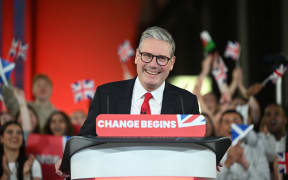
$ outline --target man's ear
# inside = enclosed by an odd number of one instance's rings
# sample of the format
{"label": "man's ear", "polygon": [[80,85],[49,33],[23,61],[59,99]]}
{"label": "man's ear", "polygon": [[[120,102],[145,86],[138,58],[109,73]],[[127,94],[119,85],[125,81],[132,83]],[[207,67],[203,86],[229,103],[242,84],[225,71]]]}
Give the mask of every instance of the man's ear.
{"label": "man's ear", "polygon": [[174,64],[176,60],[176,56],[173,56],[170,61],[171,61],[170,70],[171,72],[173,70]]}
{"label": "man's ear", "polygon": [[136,51],[135,60],[134,58],[134,63],[137,64],[137,58],[139,58],[140,54],[139,53],[139,49],[137,47]]}

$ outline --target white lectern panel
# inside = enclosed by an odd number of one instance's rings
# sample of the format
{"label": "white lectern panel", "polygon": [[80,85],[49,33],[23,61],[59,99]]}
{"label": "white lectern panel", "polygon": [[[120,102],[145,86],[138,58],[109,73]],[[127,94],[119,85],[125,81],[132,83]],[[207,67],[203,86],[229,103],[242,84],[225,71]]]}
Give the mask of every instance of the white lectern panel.
{"label": "white lectern panel", "polygon": [[141,176],[168,176],[191,177],[216,178],[216,156],[214,152],[202,146],[194,144],[182,144],[177,147],[173,146],[170,144],[134,144],[123,144],[115,143],[114,146],[110,144],[97,145],[97,147],[87,148],[73,155],[71,159],[71,179],[99,177],[118,177]]}

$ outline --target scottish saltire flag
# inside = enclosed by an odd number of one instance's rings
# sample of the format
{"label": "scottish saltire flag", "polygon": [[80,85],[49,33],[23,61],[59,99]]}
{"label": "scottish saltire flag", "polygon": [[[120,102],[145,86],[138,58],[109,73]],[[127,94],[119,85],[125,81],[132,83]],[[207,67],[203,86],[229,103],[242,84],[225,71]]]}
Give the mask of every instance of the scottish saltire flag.
{"label": "scottish saltire flag", "polygon": [[274,70],[272,74],[270,76],[264,80],[262,84],[265,85],[270,81],[271,81],[275,84],[279,78],[281,78],[284,74],[287,69],[287,67],[282,64],[278,67],[278,68]]}
{"label": "scottish saltire flag", "polygon": [[127,40],[125,40],[120,46],[118,50],[118,55],[120,56],[120,60],[123,62],[124,62],[128,61],[130,57],[132,57],[135,53],[131,45],[130,46],[130,42]]}
{"label": "scottish saltire flag", "polygon": [[15,58],[18,51],[19,46],[20,42],[19,40],[15,40],[17,39],[15,38],[14,37],[11,43],[11,45],[8,55],[9,60],[10,58],[14,59]]}
{"label": "scottish saltire flag", "polygon": [[279,152],[277,153],[278,165],[278,169],[279,173],[286,174],[287,174],[288,160],[288,153],[286,152]]}
{"label": "scottish saltire flag", "polygon": [[230,58],[236,61],[238,61],[240,54],[240,44],[237,42],[228,41],[225,52],[224,56],[227,58]]}
{"label": "scottish saltire flag", "polygon": [[4,60],[0,58],[0,84],[8,85],[6,84],[8,84],[8,79],[9,81],[10,77],[12,71],[15,67],[15,63],[9,62]]}
{"label": "scottish saltire flag", "polygon": [[42,168],[43,180],[63,180],[63,178],[59,177],[55,172],[55,163],[62,157],[64,150],[66,142],[69,138],[68,136],[60,136],[46,135],[34,134],[30,134],[28,137],[26,147],[26,151],[28,155],[32,154],[38,160],[41,165]]}
{"label": "scottish saltire flag", "polygon": [[75,102],[79,102],[85,99],[89,99],[89,100],[93,99],[93,98],[95,91],[95,84],[93,80],[85,79],[87,80],[80,80],[75,82],[71,85],[74,96],[74,100]]}
{"label": "scottish saltire flag", "polygon": [[213,76],[216,81],[220,83],[218,84],[222,84],[227,82],[227,72],[228,70],[222,58],[221,59],[220,55],[217,61],[219,62],[215,65],[217,66],[213,66],[212,73]]}
{"label": "scottish saltire flag", "polygon": [[253,129],[254,125],[237,124],[233,124],[231,125],[232,133],[232,146],[236,145],[238,142],[238,141],[242,139]]}
{"label": "scottish saltire flag", "polygon": [[200,126],[204,126],[206,125],[206,121],[204,116],[198,115],[189,115],[183,114],[179,114],[177,115],[178,127],[181,128],[185,127]]}
{"label": "scottish saltire flag", "polygon": [[205,52],[208,53],[209,53],[215,50],[216,46],[211,37],[209,33],[207,32],[209,31],[202,31],[200,35],[204,49]]}

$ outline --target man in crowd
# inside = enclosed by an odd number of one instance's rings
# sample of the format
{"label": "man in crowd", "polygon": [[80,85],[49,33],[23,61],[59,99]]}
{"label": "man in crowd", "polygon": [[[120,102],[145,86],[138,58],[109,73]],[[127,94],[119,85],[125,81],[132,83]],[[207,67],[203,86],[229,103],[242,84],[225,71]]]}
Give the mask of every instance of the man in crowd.
{"label": "man in crowd", "polygon": [[[226,155],[222,160],[224,166],[221,170],[219,174],[217,175],[217,179],[222,180],[227,179],[231,180],[235,179],[240,180],[265,180],[270,179],[269,167],[267,159],[263,152],[258,150],[258,148],[247,143],[245,143],[249,141],[249,133],[246,138],[243,142],[239,141],[235,146],[230,147]],[[219,121],[219,136],[231,136],[231,126],[233,123],[238,124],[243,124],[243,118],[241,114],[234,110],[228,110],[223,113]]]}
{"label": "man in crowd", "polygon": [[[39,116],[40,127],[42,130],[49,116],[55,109],[52,104],[50,100],[50,99],[52,92],[52,83],[48,76],[41,74],[37,74],[33,79],[33,85],[32,87],[34,99],[35,100],[28,103],[32,106]],[[20,107],[22,104],[18,102],[15,96],[14,92],[13,87],[9,85],[10,86],[4,86],[3,89],[3,93],[4,101],[9,113],[10,113],[15,116],[19,111]]]}

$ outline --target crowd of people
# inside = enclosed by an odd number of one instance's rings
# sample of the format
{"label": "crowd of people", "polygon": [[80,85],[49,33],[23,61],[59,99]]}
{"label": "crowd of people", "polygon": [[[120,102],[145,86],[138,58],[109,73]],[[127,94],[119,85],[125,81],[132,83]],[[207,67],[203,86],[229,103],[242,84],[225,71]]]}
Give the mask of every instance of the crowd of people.
{"label": "crowd of people", "polygon": [[[278,104],[272,103],[266,107],[263,114],[255,96],[262,89],[262,85],[257,83],[248,88],[243,85],[242,74],[242,69],[238,66],[233,70],[233,78],[230,84],[222,84],[219,88],[222,95],[218,98],[214,91],[203,95],[200,94],[202,83],[205,77],[209,75],[216,62],[219,57],[217,53],[210,53],[202,62],[202,69],[193,92],[197,97],[202,113],[206,118],[207,127],[206,132],[206,136],[226,136],[231,137],[231,126],[233,123],[240,124],[253,124],[256,128],[249,133],[246,137],[233,146],[231,146],[222,160],[223,166],[217,176],[217,179],[251,179],[255,180],[274,179],[283,179],[285,175],[278,173],[277,154],[287,151],[286,133],[286,123],[287,119],[284,109]],[[70,116],[64,112],[54,107],[50,100],[52,93],[52,82],[46,75],[41,74],[34,76],[33,83],[33,91],[34,101],[29,102],[25,101],[24,92],[10,85],[6,86],[2,86],[2,93],[7,111],[0,114],[0,136],[1,140],[0,147],[0,179],[32,179],[34,180],[42,178],[40,166],[34,156],[26,156],[25,149],[25,141],[30,133],[35,133],[59,136],[70,136],[77,135],[87,116],[85,112],[77,111]],[[137,54],[141,59],[137,59],[137,68],[138,76],[140,81],[148,81],[149,79],[140,79],[144,77],[139,71],[142,64],[153,63],[154,67],[159,65],[158,60],[167,60],[169,53],[166,58],[139,51]],[[144,41],[142,49],[147,48],[146,51],[150,50],[147,45],[164,42],[149,38]],[[164,81],[173,67],[173,63],[171,67],[167,65],[166,73],[162,80]],[[142,62],[143,56],[149,60],[149,62]],[[181,90],[184,95],[189,97],[186,92]],[[109,89],[109,85],[101,88]],[[156,57],[157,64],[152,60]],[[90,124],[86,123],[87,129]],[[92,120],[95,123],[93,114]],[[157,109],[161,112],[161,107]],[[96,117],[97,112],[93,113]]]}

